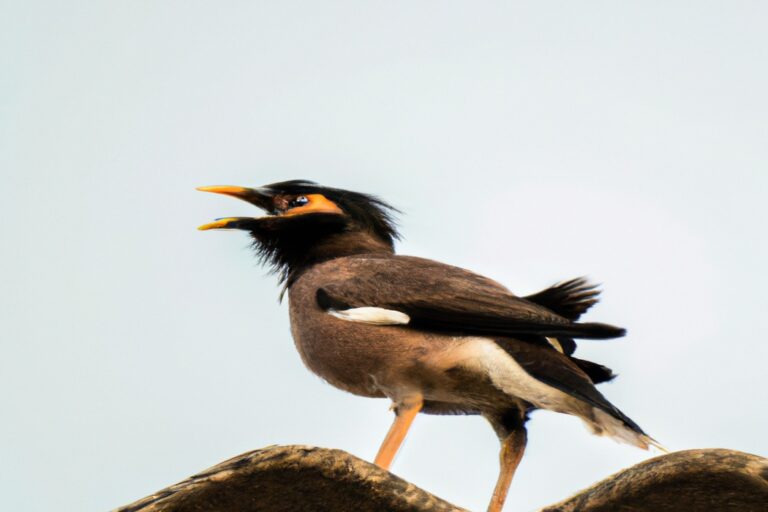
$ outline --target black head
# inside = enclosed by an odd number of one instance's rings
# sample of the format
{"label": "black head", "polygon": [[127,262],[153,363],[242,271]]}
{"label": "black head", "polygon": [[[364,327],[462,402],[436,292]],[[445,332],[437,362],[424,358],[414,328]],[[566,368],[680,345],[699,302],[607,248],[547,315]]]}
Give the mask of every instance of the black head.
{"label": "black head", "polygon": [[197,190],[229,195],[246,201],[260,208],[270,215],[259,217],[233,217],[219,219],[212,223],[200,226],[200,230],[219,229],[236,229],[249,231],[254,239],[254,246],[263,261],[269,263],[289,285],[303,268],[328,259],[355,254],[375,252],[392,252],[395,239],[399,238],[392,215],[398,211],[373,195],[326,187],[304,180],[293,180],[268,185],[255,189],[232,186],[201,187]]}

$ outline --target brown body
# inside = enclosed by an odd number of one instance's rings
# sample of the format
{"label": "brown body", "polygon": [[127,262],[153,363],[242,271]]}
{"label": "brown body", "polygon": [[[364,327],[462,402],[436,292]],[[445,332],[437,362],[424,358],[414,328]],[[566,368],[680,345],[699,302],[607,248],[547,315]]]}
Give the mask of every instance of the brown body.
{"label": "brown body", "polygon": [[[319,306],[316,298],[318,290],[374,272],[372,268],[395,262],[411,266],[423,262],[440,264],[419,258],[381,254],[371,254],[338,258],[315,265],[301,274],[289,289],[291,328],[295,343],[303,361],[309,369],[336,387],[357,395],[371,397],[388,397],[396,403],[416,395],[423,397],[425,413],[482,414],[492,418],[514,408],[524,411],[549,399],[547,408],[589,416],[588,408],[582,407],[579,401],[553,389],[541,393],[531,390],[529,396],[516,396],[493,382],[485,368],[478,364],[478,343],[490,341],[505,347],[526,365],[528,361],[550,360],[555,365],[566,367],[587,384],[590,378],[564,355],[554,350],[509,337],[493,339],[475,336],[458,336],[397,326],[375,325],[340,320]],[[504,364],[511,357],[508,352],[500,356]],[[411,276],[403,275],[402,280],[410,280]],[[460,272],[469,272],[446,266]]]}

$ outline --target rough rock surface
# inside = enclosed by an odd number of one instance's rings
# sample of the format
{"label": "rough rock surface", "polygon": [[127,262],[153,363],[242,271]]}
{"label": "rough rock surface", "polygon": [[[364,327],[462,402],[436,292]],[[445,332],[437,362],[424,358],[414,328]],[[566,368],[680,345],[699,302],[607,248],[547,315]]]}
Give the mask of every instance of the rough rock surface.
{"label": "rough rock surface", "polygon": [[399,511],[423,511],[450,512],[463,510],[428,493],[389,472],[340,450],[318,448],[309,446],[273,446],[240,455],[219,464],[155,494],[119,509],[115,512],[290,512],[312,511],[323,512],[358,511],[362,512]]}
{"label": "rough rock surface", "polygon": [[738,451],[723,449],[696,449],[676,452],[654,458],[621,471],[559,503],[546,508],[541,512],[630,512],[670,512],[675,511],[700,512],[768,512],[768,459]]}
{"label": "rough rock surface", "polygon": [[[440,499],[394,475],[343,451],[303,446],[273,446],[234,457],[188,479],[132,504],[119,508],[114,512],[211,512],[354,511],[367,512],[434,511],[439,512],[464,510]],[[546,508],[542,512],[656,512],[687,511],[768,512],[768,459],[724,448],[682,451],[654,458],[617,473],[564,501]]]}

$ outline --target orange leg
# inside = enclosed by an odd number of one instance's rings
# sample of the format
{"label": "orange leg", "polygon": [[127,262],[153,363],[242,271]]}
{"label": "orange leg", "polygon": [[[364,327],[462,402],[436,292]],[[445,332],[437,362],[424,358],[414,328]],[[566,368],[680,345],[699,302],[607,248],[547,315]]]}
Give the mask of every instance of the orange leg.
{"label": "orange leg", "polygon": [[374,463],[384,469],[388,470],[396,454],[405,438],[414,419],[422,408],[423,402],[420,397],[416,400],[397,404],[395,410],[395,419],[388,432],[376,456]]}
{"label": "orange leg", "polygon": [[502,441],[500,456],[500,471],[490,504],[489,503],[488,512],[501,512],[513,477],[523,455],[527,440],[527,435],[524,428],[519,430],[515,430],[508,434]]}

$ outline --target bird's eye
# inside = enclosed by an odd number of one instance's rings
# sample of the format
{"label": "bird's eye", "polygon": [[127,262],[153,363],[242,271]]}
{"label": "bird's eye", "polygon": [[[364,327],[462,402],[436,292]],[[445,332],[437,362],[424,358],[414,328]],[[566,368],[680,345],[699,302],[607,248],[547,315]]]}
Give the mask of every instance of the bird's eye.
{"label": "bird's eye", "polygon": [[298,196],[290,201],[289,203],[289,207],[292,208],[301,206],[306,205],[309,201],[307,197],[305,196]]}

